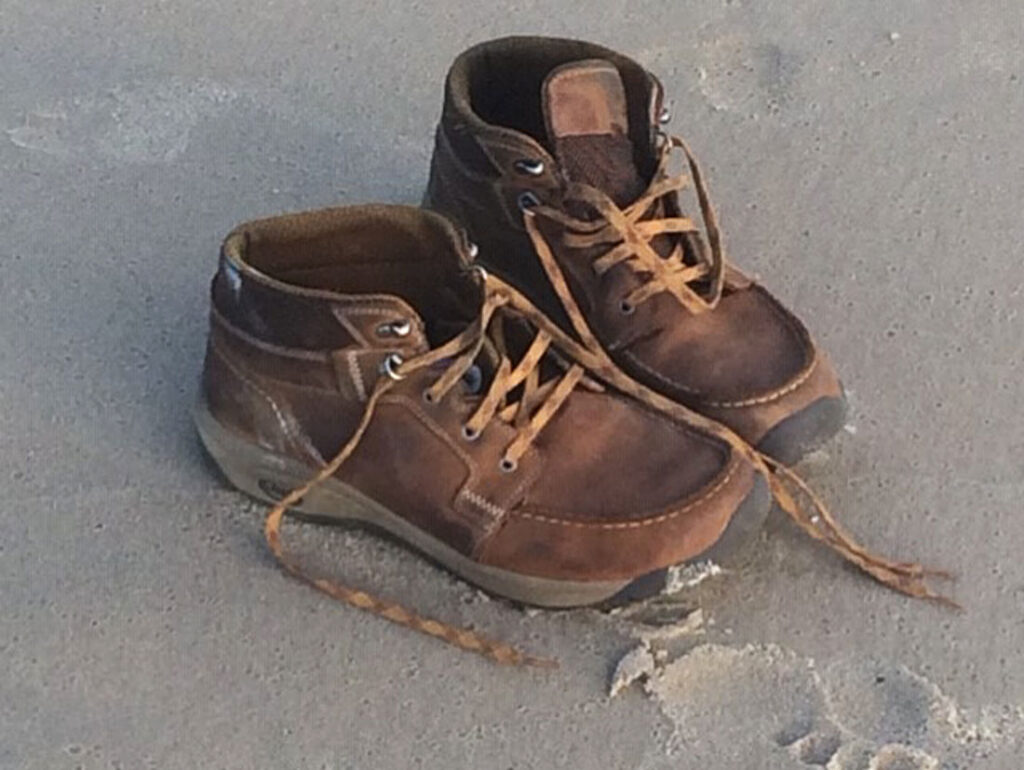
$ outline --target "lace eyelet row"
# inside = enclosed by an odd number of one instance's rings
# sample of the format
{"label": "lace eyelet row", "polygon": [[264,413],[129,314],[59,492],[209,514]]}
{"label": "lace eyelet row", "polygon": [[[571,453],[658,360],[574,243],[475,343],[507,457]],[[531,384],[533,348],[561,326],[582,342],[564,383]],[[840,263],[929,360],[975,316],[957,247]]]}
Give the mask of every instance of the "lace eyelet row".
{"label": "lace eyelet row", "polygon": [[[543,175],[546,170],[546,165],[541,159],[518,159],[512,164],[517,172],[525,176],[538,177]],[[541,201],[533,191],[529,190],[525,190],[518,195],[516,199],[517,205],[520,210],[524,211],[529,208],[539,205]]]}

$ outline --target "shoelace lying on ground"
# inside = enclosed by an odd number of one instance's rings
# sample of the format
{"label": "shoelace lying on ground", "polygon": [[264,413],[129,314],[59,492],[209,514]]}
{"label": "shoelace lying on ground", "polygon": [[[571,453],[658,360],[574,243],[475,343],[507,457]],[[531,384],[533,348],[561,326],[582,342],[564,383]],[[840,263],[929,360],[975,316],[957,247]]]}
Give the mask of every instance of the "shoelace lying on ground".
{"label": "shoelace lying on ground", "polygon": [[[468,437],[476,437],[495,416],[517,428],[516,438],[506,449],[501,462],[507,471],[512,469],[583,377],[583,369],[577,364],[568,365],[564,374],[541,385],[539,366],[551,343],[551,335],[539,327],[534,339],[514,368],[506,354],[502,322],[495,319],[495,313],[509,302],[509,295],[497,287],[491,286],[482,270],[484,298],[480,313],[476,321],[444,345],[402,363],[378,380],[368,400],[364,414],[355,432],[333,459],[305,484],[289,493],[270,511],[265,522],[265,536],[271,551],[288,572],[338,600],[440,639],[463,649],[481,654],[499,663],[550,667],[556,665],[554,661],[527,655],[504,643],[490,639],[471,630],[458,628],[423,616],[400,605],[382,600],[366,592],[329,580],[310,576],[283,550],[281,536],[283,515],[321,482],[334,474],[354,452],[368,427],[379,401],[398,380],[415,371],[438,364],[445,365],[445,371],[424,394],[428,401],[439,401],[455,386],[470,368],[489,339],[499,357],[497,368],[485,395],[464,426]],[[519,400],[508,403],[509,392],[522,384],[523,388]]]}
{"label": "shoelace lying on ground", "polygon": [[[621,208],[601,190],[586,184],[570,183],[565,186],[564,196],[567,200],[585,203],[600,216],[596,219],[580,219],[552,206],[538,205],[529,210],[563,226],[565,244],[578,250],[602,245],[611,247],[593,261],[595,274],[603,275],[618,264],[625,264],[645,280],[622,299],[624,306],[634,307],[658,293],[669,292],[691,313],[700,313],[714,308],[720,299],[725,281],[725,260],[716,216],[696,158],[682,138],[665,136],[663,141],[658,164],[651,185],[638,199],[625,208]],[[700,232],[689,217],[648,217],[664,196],[680,191],[688,185],[688,178],[684,175],[669,177],[667,171],[672,152],[677,147],[684,152],[693,181],[707,237],[707,244],[699,237],[692,242],[699,251],[696,263],[691,265],[684,261],[682,240],[677,238],[670,253],[663,257],[652,244],[660,236]],[[698,280],[708,285],[703,296],[689,286]]]}

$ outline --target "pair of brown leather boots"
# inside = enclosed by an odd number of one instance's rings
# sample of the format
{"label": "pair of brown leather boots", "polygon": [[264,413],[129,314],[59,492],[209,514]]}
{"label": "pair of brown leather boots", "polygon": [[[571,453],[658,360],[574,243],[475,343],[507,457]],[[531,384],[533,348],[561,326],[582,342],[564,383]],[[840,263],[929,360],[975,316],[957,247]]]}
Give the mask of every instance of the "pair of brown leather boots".
{"label": "pair of brown leather boots", "polygon": [[[206,447],[234,486],[276,504],[265,526],[270,547],[289,570],[340,599],[503,662],[541,662],[499,642],[428,619],[357,590],[306,576],[282,550],[279,527],[285,510],[327,520],[359,520],[381,527],[486,591],[536,606],[567,607],[638,598],[662,591],[679,564],[722,556],[759,528],[774,499],[807,531],[883,582],[912,595],[935,598],[919,565],[881,560],[855,543],[788,467],[842,426],[846,403],[837,375],[797,318],[725,258],[717,222],[697,162],[684,142],[666,135],[662,87],[655,77],[629,58],[593,44],[561,39],[509,38],[481,44],[460,55],[450,70],[423,209],[381,205],[341,207],[250,222],[228,235],[212,288],[211,329],[196,423]],[[700,222],[685,213],[677,193],[692,181]],[[676,154],[690,174],[672,175]]]}

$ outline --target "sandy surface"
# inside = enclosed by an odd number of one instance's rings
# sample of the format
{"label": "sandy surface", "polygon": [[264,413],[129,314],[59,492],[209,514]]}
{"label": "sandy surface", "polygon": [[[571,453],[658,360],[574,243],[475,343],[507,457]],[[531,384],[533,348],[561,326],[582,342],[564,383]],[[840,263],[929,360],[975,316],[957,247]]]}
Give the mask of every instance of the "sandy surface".
{"label": "sandy surface", "polygon": [[[0,39],[0,757],[1,768],[810,768],[898,770],[938,767],[1016,770],[1024,749],[1024,424],[1022,404],[1024,127],[1023,7],[1018,0],[982,2],[661,2],[480,4],[475,2],[362,4],[336,0],[96,2],[1,0]],[[481,596],[402,551],[364,535],[306,527],[291,530],[307,557],[345,578],[562,659],[553,674],[504,670],[325,599],[277,570],[259,539],[262,509],[223,487],[199,453],[189,418],[204,341],[207,284],[220,237],[240,219],[339,202],[419,200],[447,62],[472,41],[513,31],[576,35],[619,47],[663,75],[676,121],[706,164],[731,254],[800,311],[837,362],[854,401],[850,427],[805,470],[851,528],[872,544],[956,570],[966,614],[954,614],[879,589],[776,517],[749,557],[684,600],[704,611],[700,629],[651,644],[649,673],[609,700],[607,686],[618,659],[637,644],[633,618],[592,613],[528,614]]]}

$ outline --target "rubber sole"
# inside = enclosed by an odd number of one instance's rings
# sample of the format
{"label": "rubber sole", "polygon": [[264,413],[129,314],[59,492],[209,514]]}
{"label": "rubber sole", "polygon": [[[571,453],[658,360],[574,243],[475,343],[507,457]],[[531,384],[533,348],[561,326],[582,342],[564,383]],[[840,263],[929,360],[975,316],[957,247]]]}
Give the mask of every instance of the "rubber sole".
{"label": "rubber sole", "polygon": [[788,417],[773,427],[762,439],[756,447],[761,452],[786,465],[791,466],[796,464],[810,453],[822,446],[840,430],[845,423],[848,410],[848,404],[845,396],[834,397],[826,396],[816,400],[800,411]]}
{"label": "rubber sole", "polygon": [[[420,529],[354,488],[335,478],[328,478],[308,493],[290,512],[300,518],[331,524],[352,523],[369,525],[391,535],[462,578],[488,592],[520,603],[549,608],[565,608],[630,601],[654,595],[664,590],[670,582],[670,567],[630,580],[590,581],[558,580],[527,575],[476,562]],[[305,483],[316,472],[304,463],[270,451],[250,441],[235,431],[220,424],[201,401],[194,410],[195,425],[205,449],[231,484],[241,491],[263,502],[274,504],[289,491]],[[736,511],[723,535],[709,550],[683,563],[693,563],[712,558],[721,558],[747,541],[759,530],[770,508],[771,502],[766,483],[758,477],[754,487]]]}

